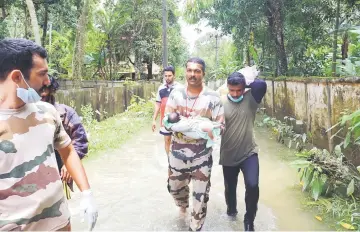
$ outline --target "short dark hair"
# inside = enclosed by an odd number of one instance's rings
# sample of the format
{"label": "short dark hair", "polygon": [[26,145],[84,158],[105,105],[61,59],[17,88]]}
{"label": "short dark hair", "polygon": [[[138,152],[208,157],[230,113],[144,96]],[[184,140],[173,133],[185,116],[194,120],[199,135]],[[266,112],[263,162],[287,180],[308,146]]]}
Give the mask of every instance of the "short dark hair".
{"label": "short dark hair", "polygon": [[174,67],[170,65],[170,66],[165,67],[163,71],[164,72],[169,71],[173,73],[173,75],[175,75],[175,71]]}
{"label": "short dark hair", "polygon": [[41,93],[46,90],[48,90],[50,91],[48,96],[47,97],[45,101],[53,105],[55,104],[55,95],[54,95],[59,88],[60,86],[58,82],[54,76],[50,75],[47,76],[49,76],[50,84],[46,86],[43,86],[39,91],[39,93]]}
{"label": "short dark hair", "polygon": [[46,87],[51,89],[51,91],[56,92],[59,88],[60,86],[56,78],[52,75],[48,75],[49,77],[50,83],[51,84]]}
{"label": "short dark hair", "polygon": [[202,59],[197,57],[193,57],[191,58],[186,62],[186,66],[184,67],[187,67],[188,63],[196,63],[202,65],[202,71],[205,72],[206,64],[205,66],[205,61]]}
{"label": "short dark hair", "polygon": [[45,49],[32,41],[24,39],[4,39],[0,41],[0,81],[4,80],[9,73],[15,69],[19,69],[23,74],[25,79],[29,79],[30,71],[33,66],[33,56],[38,55],[43,58],[47,58],[47,53]]}
{"label": "short dark hair", "polygon": [[245,88],[246,84],[245,78],[241,73],[237,72],[233,72],[227,79],[227,84],[230,85],[243,85]]}

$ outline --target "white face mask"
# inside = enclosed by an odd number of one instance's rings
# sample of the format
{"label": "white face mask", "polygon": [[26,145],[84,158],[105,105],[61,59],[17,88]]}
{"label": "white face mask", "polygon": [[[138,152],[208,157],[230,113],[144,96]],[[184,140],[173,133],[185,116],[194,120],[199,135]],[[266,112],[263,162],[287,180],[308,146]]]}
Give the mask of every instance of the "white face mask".
{"label": "white face mask", "polygon": [[25,79],[23,75],[21,74],[22,77],[24,81],[28,87],[28,89],[20,88],[18,85],[17,92],[17,97],[21,99],[24,103],[33,103],[37,102],[41,100],[41,98],[37,92],[32,88],[29,86]]}

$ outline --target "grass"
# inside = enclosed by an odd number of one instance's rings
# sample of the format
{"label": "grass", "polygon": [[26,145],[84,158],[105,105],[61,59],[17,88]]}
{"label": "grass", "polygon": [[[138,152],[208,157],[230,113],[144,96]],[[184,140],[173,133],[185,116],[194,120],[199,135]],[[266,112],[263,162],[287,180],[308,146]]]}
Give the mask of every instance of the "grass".
{"label": "grass", "polygon": [[338,230],[355,230],[355,229],[359,230],[360,221],[360,217],[354,217],[353,223],[351,220],[352,214],[357,212],[357,206],[360,202],[356,202],[351,199],[345,199],[335,195],[330,198],[326,198],[322,197],[315,201],[312,199],[309,193],[305,192],[301,202],[304,208],[312,212],[316,217],[320,221],[327,224],[331,228]]}
{"label": "grass", "polygon": [[126,112],[108,118],[100,122],[90,119],[93,114],[84,115],[84,125],[88,134],[89,140],[89,146],[88,159],[94,158],[106,151],[118,149],[127,141],[142,130],[145,126],[149,126],[153,110],[153,104],[150,100],[146,102],[142,99],[135,97],[131,102],[131,104]]}

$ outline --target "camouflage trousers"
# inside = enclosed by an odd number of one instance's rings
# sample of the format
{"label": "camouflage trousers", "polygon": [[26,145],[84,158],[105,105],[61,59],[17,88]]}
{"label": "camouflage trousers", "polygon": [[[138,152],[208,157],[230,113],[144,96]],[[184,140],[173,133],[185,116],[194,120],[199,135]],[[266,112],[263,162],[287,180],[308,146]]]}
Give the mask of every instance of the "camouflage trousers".
{"label": "camouflage trousers", "polygon": [[177,206],[189,208],[189,184],[192,180],[193,190],[192,196],[193,200],[193,206],[190,223],[190,228],[194,231],[201,229],[204,223],[207,211],[207,203],[209,199],[210,183],[211,170],[213,161],[212,159],[211,150],[208,153],[194,160],[184,160],[176,158],[173,154],[169,154],[169,168],[168,189],[169,192],[173,197]]}

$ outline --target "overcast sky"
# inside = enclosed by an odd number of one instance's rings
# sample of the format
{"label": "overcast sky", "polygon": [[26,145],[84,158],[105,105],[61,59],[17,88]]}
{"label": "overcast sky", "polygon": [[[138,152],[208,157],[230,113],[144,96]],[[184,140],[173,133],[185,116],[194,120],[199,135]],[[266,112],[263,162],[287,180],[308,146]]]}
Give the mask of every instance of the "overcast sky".
{"label": "overcast sky", "polygon": [[[182,17],[179,19],[179,23],[181,27],[181,32],[183,36],[190,46],[189,50],[191,52],[190,53],[194,50],[194,46],[197,39],[198,39],[209,32],[215,32],[215,29],[209,27],[205,21],[201,22],[199,25],[190,25],[185,22]],[[185,0],[181,0],[178,5],[180,10],[183,11],[184,9]],[[200,34],[197,30],[196,30],[197,28],[201,30]]]}

